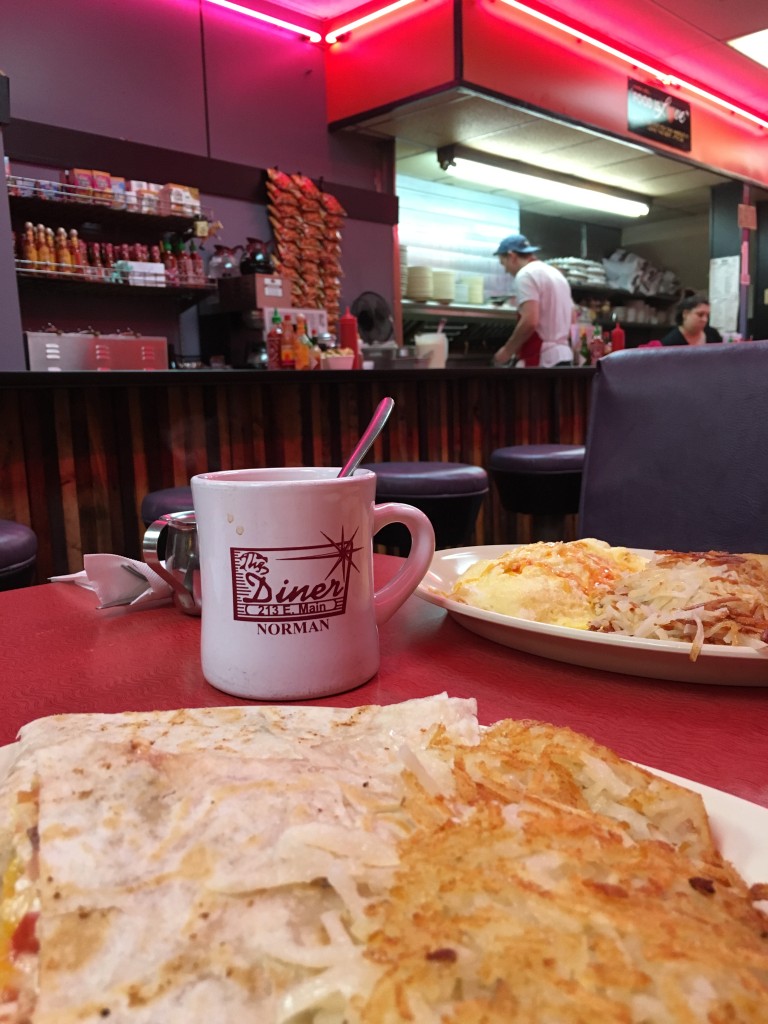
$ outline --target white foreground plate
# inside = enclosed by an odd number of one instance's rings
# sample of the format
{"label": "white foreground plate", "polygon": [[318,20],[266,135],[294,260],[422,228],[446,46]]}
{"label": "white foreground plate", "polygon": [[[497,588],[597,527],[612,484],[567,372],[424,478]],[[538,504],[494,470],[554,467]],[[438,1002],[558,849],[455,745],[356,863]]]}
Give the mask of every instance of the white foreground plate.
{"label": "white foreground plate", "polygon": [[[730,861],[749,885],[768,882],[768,809],[727,793],[658,769],[641,765],[651,772],[701,795],[709,817],[715,843],[723,856]],[[759,906],[768,909],[764,900]]]}
{"label": "white foreground plate", "polygon": [[584,667],[681,682],[733,685],[768,686],[768,646],[759,650],[705,644],[695,663],[689,659],[690,645],[686,642],[639,639],[612,634],[595,633],[569,627],[549,625],[472,607],[445,597],[461,574],[478,560],[498,558],[516,545],[489,545],[436,551],[429,570],[415,592],[424,600],[444,608],[465,628],[497,643],[525,652]]}

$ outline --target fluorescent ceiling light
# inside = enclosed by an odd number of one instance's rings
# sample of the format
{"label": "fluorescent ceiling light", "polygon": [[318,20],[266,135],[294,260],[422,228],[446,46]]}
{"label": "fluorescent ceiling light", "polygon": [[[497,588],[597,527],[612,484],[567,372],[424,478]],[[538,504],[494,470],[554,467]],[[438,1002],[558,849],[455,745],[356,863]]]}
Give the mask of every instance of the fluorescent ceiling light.
{"label": "fluorescent ceiling light", "polygon": [[317,43],[322,42],[322,35],[318,32],[305,28],[275,17],[254,10],[229,0],[206,0],[218,6],[292,32],[307,38],[310,42]]}
{"label": "fluorescent ceiling light", "polygon": [[440,161],[447,174],[459,180],[509,192],[563,203],[577,207],[592,209],[629,217],[638,217],[648,215],[650,207],[647,203],[569,183],[488,164],[461,156],[455,156],[451,162]]}
{"label": "fluorescent ceiling light", "polygon": [[768,67],[768,28],[754,33],[733,39],[728,41],[729,45],[753,60],[763,66]]}

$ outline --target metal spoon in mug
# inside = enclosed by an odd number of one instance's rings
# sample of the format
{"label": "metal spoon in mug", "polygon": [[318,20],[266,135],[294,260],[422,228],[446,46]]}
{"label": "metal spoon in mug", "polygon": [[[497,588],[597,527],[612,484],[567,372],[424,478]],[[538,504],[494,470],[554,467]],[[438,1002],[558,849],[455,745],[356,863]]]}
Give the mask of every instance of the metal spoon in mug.
{"label": "metal spoon in mug", "polygon": [[394,405],[394,401],[390,396],[382,399],[369,423],[349,458],[340,471],[338,477],[344,477],[352,475],[385,425]]}

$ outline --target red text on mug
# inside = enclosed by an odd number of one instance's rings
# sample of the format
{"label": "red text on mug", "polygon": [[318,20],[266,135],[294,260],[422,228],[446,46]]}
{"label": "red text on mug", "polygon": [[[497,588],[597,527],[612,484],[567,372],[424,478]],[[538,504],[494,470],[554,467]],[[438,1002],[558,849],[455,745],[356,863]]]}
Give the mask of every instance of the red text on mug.
{"label": "red text on mug", "polygon": [[236,620],[260,623],[265,633],[276,634],[316,632],[328,628],[327,618],[345,614],[351,571],[359,572],[353,557],[362,549],[354,544],[355,534],[346,539],[342,527],[339,540],[333,540],[324,533],[320,543],[276,548],[267,547],[230,549],[232,575],[233,615]]}

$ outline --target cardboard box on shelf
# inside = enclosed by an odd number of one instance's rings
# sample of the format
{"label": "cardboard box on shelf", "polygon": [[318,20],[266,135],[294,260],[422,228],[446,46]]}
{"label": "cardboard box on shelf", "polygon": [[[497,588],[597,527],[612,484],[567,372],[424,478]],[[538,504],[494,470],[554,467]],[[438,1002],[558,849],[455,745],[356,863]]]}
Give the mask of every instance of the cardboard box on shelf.
{"label": "cardboard box on shelf", "polygon": [[164,264],[160,263],[144,261],[125,261],[128,265],[128,285],[151,287],[166,287],[166,276]]}
{"label": "cardboard box on shelf", "polygon": [[112,205],[112,182],[111,175],[105,171],[92,170],[93,196],[94,203],[105,205]]}
{"label": "cardboard box on shelf", "polygon": [[172,183],[167,183],[161,187],[159,195],[159,211],[162,215],[196,216],[200,213],[201,209],[200,193],[198,188]]}
{"label": "cardboard box on shelf", "polygon": [[73,168],[62,172],[62,182],[69,186],[68,193],[68,198],[75,200],[82,199],[88,201],[91,199],[93,192],[93,172],[89,169]]}
{"label": "cardboard box on shelf", "polygon": [[269,328],[276,308],[282,320],[286,316],[290,316],[295,328],[298,315],[304,316],[309,336],[317,336],[326,334],[328,330],[328,317],[326,309],[316,309],[287,306],[278,307],[266,305],[261,309],[266,332]]}
{"label": "cardboard box on shelf", "polygon": [[63,194],[63,188],[61,183],[48,180],[41,180],[36,182],[37,187],[36,192],[39,197],[49,200],[57,200],[61,198]]}
{"label": "cardboard box on shelf", "polygon": [[289,307],[293,306],[291,291],[291,278],[283,275],[252,274],[220,279],[218,283],[220,304],[222,311],[244,311],[268,307]]}
{"label": "cardboard box on shelf", "polygon": [[145,188],[139,191],[139,212],[145,213],[158,214],[160,211],[160,194],[161,186],[155,183],[147,182]]}
{"label": "cardboard box on shelf", "polygon": [[112,205],[114,209],[124,209],[126,205],[126,178],[110,175],[111,183]]}
{"label": "cardboard box on shelf", "polygon": [[125,181],[125,194],[126,206],[133,211],[139,211],[139,198],[142,191],[146,190],[147,186],[147,182],[130,179]]}

